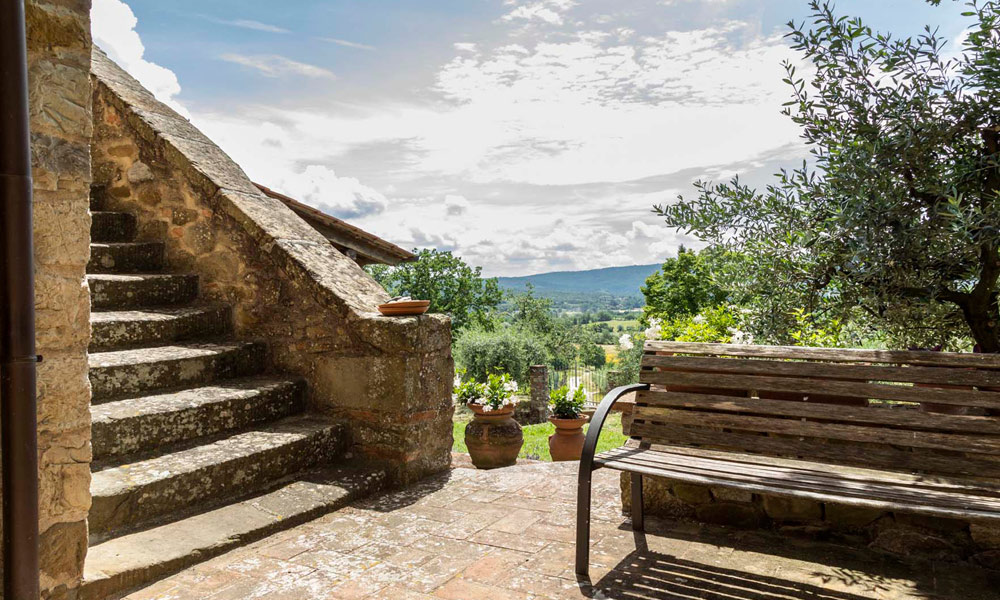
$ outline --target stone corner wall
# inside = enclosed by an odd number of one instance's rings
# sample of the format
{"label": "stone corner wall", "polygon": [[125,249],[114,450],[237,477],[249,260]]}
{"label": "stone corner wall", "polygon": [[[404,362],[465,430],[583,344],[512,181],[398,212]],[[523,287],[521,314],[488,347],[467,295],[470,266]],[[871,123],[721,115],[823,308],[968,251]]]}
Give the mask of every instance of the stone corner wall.
{"label": "stone corner wall", "polygon": [[90,0],[26,0],[30,124],[32,148],[37,352],[45,358],[38,366],[38,426],[40,469],[40,581],[43,597],[66,597],[81,583],[87,541],[86,517],[90,504],[90,390],[87,361],[90,301],[84,270],[89,259],[89,191],[91,176],[90,145],[92,126],[89,72],[91,59]]}
{"label": "stone corner wall", "polygon": [[404,484],[448,467],[450,461],[453,369],[449,318],[438,315],[385,318],[375,308],[389,295],[353,261],[339,252],[321,235],[279,201],[262,194],[226,154],[184,118],[159,101],[95,47],[92,66],[94,85],[94,181],[111,209],[135,212],[139,222],[139,239],[165,240],[170,269],[200,274],[203,297],[233,305],[237,335],[268,340],[275,369],[307,378],[312,409],[342,417],[351,427],[356,453],[386,465],[392,482]]}

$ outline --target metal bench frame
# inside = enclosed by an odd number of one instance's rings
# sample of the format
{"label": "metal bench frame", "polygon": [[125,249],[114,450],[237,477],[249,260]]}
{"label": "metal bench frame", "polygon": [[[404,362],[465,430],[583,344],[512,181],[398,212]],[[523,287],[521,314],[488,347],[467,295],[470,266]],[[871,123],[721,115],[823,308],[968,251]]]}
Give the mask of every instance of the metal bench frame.
{"label": "metal bench frame", "polygon": [[[607,417],[615,403],[623,396],[630,393],[651,388],[649,384],[634,384],[615,388],[606,394],[592,418],[584,445],[580,463],[578,486],[576,555],[576,574],[587,577],[589,570],[589,556],[592,472],[601,466],[594,463],[599,436]],[[644,531],[642,484],[643,476],[632,472],[631,484],[632,526],[634,531]]]}

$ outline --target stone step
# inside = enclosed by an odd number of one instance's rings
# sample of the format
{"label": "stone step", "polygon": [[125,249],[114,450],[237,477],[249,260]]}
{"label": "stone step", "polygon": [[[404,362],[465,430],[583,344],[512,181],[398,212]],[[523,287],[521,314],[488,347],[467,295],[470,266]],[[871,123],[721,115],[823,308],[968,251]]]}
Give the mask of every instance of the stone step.
{"label": "stone step", "polygon": [[216,381],[259,374],[266,368],[266,345],[258,342],[232,342],[206,343],[188,343],[154,347],[93,353],[89,355],[89,377],[92,389],[92,403],[97,404],[107,400],[172,388],[201,385]]}
{"label": "stone step", "polygon": [[191,302],[198,296],[198,276],[193,274],[88,274],[87,279],[91,291],[92,309],[122,309],[173,305]]}
{"label": "stone step", "polygon": [[153,528],[110,540],[93,546],[88,550],[83,584],[79,600],[97,600],[120,596],[129,591],[231,550],[345,507],[353,501],[377,493],[385,481],[383,475],[360,466],[326,470],[305,474],[265,494]]}
{"label": "stone step", "polygon": [[244,428],[285,417],[302,411],[305,406],[305,383],[301,380],[255,377],[228,381],[200,387],[109,402],[91,407],[93,458],[100,459],[139,452],[143,450]]}
{"label": "stone step", "polygon": [[217,337],[230,333],[232,329],[232,309],[227,305],[204,305],[200,306],[166,307],[141,310],[105,311],[91,312],[91,333],[90,352],[96,351],[161,344],[199,337]]}
{"label": "stone step", "polygon": [[173,451],[133,463],[104,467],[95,462],[91,485],[92,503],[88,518],[89,531],[95,539],[110,537],[174,514],[208,505],[217,506],[228,499],[243,497],[297,472],[324,464],[343,453],[347,442],[346,427],[327,418],[310,416],[296,416],[207,443]]}
{"label": "stone step", "polygon": [[132,273],[155,272],[162,270],[164,266],[165,246],[163,242],[117,242],[113,243],[90,243],[91,256],[87,266],[87,273]]}
{"label": "stone step", "polygon": [[89,198],[90,200],[90,209],[92,212],[97,211],[102,211],[106,205],[107,190],[105,185],[91,185]]}
{"label": "stone step", "polygon": [[122,242],[129,242],[134,240],[137,232],[137,223],[135,215],[126,212],[95,211],[91,212],[92,219],[91,230],[91,241],[95,243]]}

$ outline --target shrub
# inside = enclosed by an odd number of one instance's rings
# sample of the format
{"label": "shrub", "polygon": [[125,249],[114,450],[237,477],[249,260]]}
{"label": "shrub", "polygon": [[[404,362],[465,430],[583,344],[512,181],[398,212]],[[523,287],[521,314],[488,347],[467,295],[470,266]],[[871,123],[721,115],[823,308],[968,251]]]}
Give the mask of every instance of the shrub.
{"label": "shrub", "polygon": [[464,369],[468,378],[481,382],[486,382],[490,374],[508,373],[517,381],[524,385],[528,380],[528,372],[531,365],[546,363],[546,352],[543,344],[534,334],[517,328],[505,328],[494,331],[486,331],[479,329],[469,329],[463,332],[454,344],[453,349],[456,362],[460,368]]}
{"label": "shrub", "polygon": [[592,342],[588,342],[581,345],[579,352],[581,360],[585,365],[597,368],[604,366],[607,360],[605,350],[597,344]]}

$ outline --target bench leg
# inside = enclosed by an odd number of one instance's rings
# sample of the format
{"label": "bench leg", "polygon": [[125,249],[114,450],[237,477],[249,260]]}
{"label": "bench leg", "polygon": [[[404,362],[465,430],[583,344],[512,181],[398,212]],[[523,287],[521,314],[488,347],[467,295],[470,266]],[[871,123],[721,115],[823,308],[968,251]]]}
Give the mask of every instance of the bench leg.
{"label": "bench leg", "polygon": [[643,493],[643,475],[638,473],[632,472],[631,477],[631,519],[633,531],[644,531],[644,516]]}
{"label": "bench leg", "polygon": [[591,478],[589,472],[586,477],[582,476],[578,486],[576,541],[576,563],[575,570],[578,575],[585,577],[589,575],[589,546],[591,502]]}

